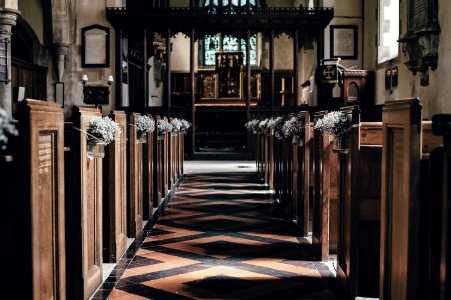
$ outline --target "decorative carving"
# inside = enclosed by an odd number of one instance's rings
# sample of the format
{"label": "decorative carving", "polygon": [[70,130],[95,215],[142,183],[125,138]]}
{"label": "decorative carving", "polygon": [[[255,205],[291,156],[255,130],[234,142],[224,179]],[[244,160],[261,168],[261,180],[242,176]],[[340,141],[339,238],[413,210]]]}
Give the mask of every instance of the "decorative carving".
{"label": "decorative carving", "polygon": [[429,85],[429,69],[433,70],[437,69],[438,52],[440,28],[438,21],[438,7],[437,0],[428,1],[426,0],[409,0],[409,31],[398,40],[402,45],[402,50],[404,57],[404,63],[415,75],[418,70],[420,72],[421,86]]}

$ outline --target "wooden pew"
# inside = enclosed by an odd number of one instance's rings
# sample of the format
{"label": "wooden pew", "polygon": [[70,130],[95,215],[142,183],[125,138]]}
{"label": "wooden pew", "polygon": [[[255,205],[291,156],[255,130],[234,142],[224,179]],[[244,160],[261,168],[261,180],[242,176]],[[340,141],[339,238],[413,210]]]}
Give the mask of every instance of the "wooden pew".
{"label": "wooden pew", "polygon": [[122,131],[121,136],[108,145],[103,164],[103,196],[103,257],[105,262],[110,263],[118,262],[126,250],[127,240],[127,180],[126,176],[127,168],[127,118],[124,111],[112,111],[109,116],[114,121],[119,124]]}
{"label": "wooden pew", "polygon": [[74,107],[73,123],[66,123],[65,134],[65,145],[71,149],[65,153],[65,177],[66,219],[66,258],[67,278],[66,282],[68,299],[88,299],[102,283],[103,262],[102,239],[102,182],[102,159],[87,159],[87,138],[86,133],[90,126],[89,121],[93,118],[102,116],[99,109],[83,107]]}
{"label": "wooden pew", "polygon": [[65,224],[64,165],[64,112],[57,103],[27,99],[19,103],[17,128],[20,136],[9,138],[7,150],[0,150],[0,188],[1,192],[0,229],[0,254],[4,259],[5,274],[0,276],[4,289],[2,295],[4,299],[66,299]]}
{"label": "wooden pew", "polygon": [[421,234],[428,226],[424,220],[426,212],[421,212],[421,208],[425,206],[424,192],[422,182],[425,178],[422,166],[428,163],[420,160],[428,159],[430,151],[440,144],[441,140],[431,136],[430,122],[421,123],[421,107],[418,98],[385,102],[383,110],[383,123],[382,179],[381,206],[381,231],[380,282],[379,295],[381,299],[423,299],[428,293],[427,282],[425,287],[421,279],[425,276],[421,273],[423,263],[429,264],[428,258],[420,255],[431,251],[423,247],[429,247]]}
{"label": "wooden pew", "polygon": [[[331,158],[332,150],[328,135],[324,134],[319,130],[314,130],[314,143],[313,147],[314,169],[314,190],[313,205],[312,238],[313,254],[314,258],[324,261],[327,261],[329,256],[329,234],[330,182]],[[315,123],[327,113],[327,111],[322,111],[315,113],[314,118]]]}
{"label": "wooden pew", "polygon": [[[161,153],[163,158],[163,183],[164,183],[163,187],[164,189],[162,194],[164,198],[166,196],[170,187],[169,186],[170,181],[169,178],[170,174],[169,169],[169,157],[168,159],[169,151],[169,143],[170,133],[166,130],[165,134],[164,135],[164,139],[162,145]],[[164,120],[168,121],[167,117],[164,117]]]}
{"label": "wooden pew", "polygon": [[293,195],[295,203],[297,224],[303,236],[308,236],[309,206],[309,180],[310,152],[311,135],[310,124],[310,115],[308,111],[300,112],[302,125],[304,129],[301,134],[299,145],[293,145]]}
{"label": "wooden pew", "polygon": [[140,113],[129,113],[128,140],[128,162],[127,175],[128,179],[127,208],[127,221],[128,225],[127,227],[128,237],[135,237],[143,228],[143,146],[137,142],[137,133],[136,120]]}
{"label": "wooden pew", "polygon": [[431,219],[431,242],[433,242],[431,249],[431,257],[433,260],[430,265],[430,299],[438,299],[443,300],[451,298],[451,250],[450,235],[451,197],[450,188],[451,184],[449,174],[451,158],[451,115],[435,115],[432,120],[432,127],[434,134],[438,135],[443,137],[443,146],[439,147],[432,151],[431,156],[431,173],[438,177],[434,180],[431,180],[431,206],[430,211]]}
{"label": "wooden pew", "polygon": [[[337,275],[347,297],[361,296],[366,297],[378,297],[379,256],[380,240],[380,205],[382,138],[382,123],[360,123],[360,126],[351,128],[348,135],[349,149],[348,153],[339,153],[339,177],[338,192],[339,196],[338,211],[339,236],[338,240]],[[360,111],[358,107],[345,107],[341,109],[348,117],[350,124],[358,125],[360,121]]]}
{"label": "wooden pew", "polygon": [[162,142],[158,134],[158,130],[157,126],[159,119],[160,121],[160,116],[156,115],[155,118],[155,132],[153,136],[153,175],[154,181],[153,179],[154,184],[153,193],[153,208],[157,208],[162,198],[163,187],[162,178],[162,165],[161,144]]}
{"label": "wooden pew", "polygon": [[[152,216],[153,212],[154,202],[155,202],[154,197],[155,180],[154,173],[154,136],[155,132],[151,132],[147,134],[147,142],[143,146],[143,161],[144,165],[143,174],[143,183],[144,181],[143,190],[144,191],[143,196],[144,203],[143,210],[144,208],[143,216],[144,220],[150,220]],[[149,119],[153,116],[148,115]]]}

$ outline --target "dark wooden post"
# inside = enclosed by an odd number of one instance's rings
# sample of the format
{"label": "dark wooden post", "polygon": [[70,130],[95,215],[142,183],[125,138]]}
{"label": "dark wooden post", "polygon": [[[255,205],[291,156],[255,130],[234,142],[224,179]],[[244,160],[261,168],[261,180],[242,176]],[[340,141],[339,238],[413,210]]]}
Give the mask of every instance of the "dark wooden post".
{"label": "dark wooden post", "polygon": [[167,28],[166,45],[166,106],[168,118],[170,116],[171,108],[171,30]]}
{"label": "dark wooden post", "polygon": [[250,46],[251,31],[248,29],[246,33],[246,79],[247,77],[246,84],[246,105],[247,119],[249,122],[250,118],[250,112],[251,92],[251,75]]}
{"label": "dark wooden post", "polygon": [[294,84],[293,91],[294,91],[293,96],[293,102],[294,100],[293,106],[296,112],[298,110],[298,106],[299,86],[298,82],[299,80],[299,74],[298,70],[299,66],[299,33],[297,29],[296,29],[293,34],[293,79],[294,81],[293,86]]}
{"label": "dark wooden post", "polygon": [[148,105],[149,94],[148,75],[148,64],[147,43],[147,32],[145,28],[144,27],[143,36],[143,60],[142,65],[143,71],[142,69],[143,75],[143,99],[140,100],[144,102],[138,106],[141,108],[140,112],[144,114],[145,109]]}
{"label": "dark wooden post", "polygon": [[116,79],[115,88],[115,105],[116,109],[118,109],[122,108],[123,104],[122,94],[122,90],[123,74],[122,69],[123,47],[123,33],[122,29],[116,29],[115,32],[116,38],[115,36],[116,42],[115,40],[116,52],[117,55],[116,60],[116,68],[115,81]]}
{"label": "dark wooden post", "polygon": [[[314,187],[313,213],[312,244],[314,248],[315,259],[316,258],[327,262],[329,254],[329,212],[330,190],[330,161],[332,149],[329,140],[329,136],[319,130],[315,130],[314,135],[314,154],[315,158],[314,163],[315,172]],[[315,113],[314,118],[315,123],[319,119],[324,117],[327,111],[322,111]]]}
{"label": "dark wooden post", "polygon": [[275,59],[274,50],[274,42],[275,34],[274,30],[271,30],[270,34],[269,47],[270,55],[269,59],[270,77],[270,91],[271,89],[270,98],[270,110],[271,116],[273,115],[274,111],[275,91],[275,74],[274,57]]}
{"label": "dark wooden post", "polygon": [[195,82],[195,69],[194,71],[195,65],[195,31],[193,28],[191,32],[190,45],[190,69],[191,91],[191,117],[192,121],[191,134],[191,155],[194,155],[195,143],[195,108],[196,92],[195,87],[196,89]]}

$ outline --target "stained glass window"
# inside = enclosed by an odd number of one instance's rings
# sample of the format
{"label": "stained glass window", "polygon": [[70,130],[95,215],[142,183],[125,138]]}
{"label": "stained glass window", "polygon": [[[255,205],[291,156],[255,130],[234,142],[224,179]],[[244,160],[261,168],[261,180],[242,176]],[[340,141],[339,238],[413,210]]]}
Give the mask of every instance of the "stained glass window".
{"label": "stained glass window", "polygon": [[[241,7],[242,6],[246,5],[248,1],[246,0],[222,0],[223,6],[230,4],[230,1],[232,5],[238,6],[240,2]],[[205,6],[207,6],[211,4],[211,3],[214,5],[218,5],[218,0],[206,0],[205,2]],[[252,5],[256,5],[256,0],[249,0],[249,3]]]}
{"label": "stained glass window", "polygon": [[[222,36],[219,34],[214,35],[210,35],[205,37],[204,42],[204,66],[210,66],[215,65],[215,55],[216,51],[243,51],[244,55],[244,63],[246,63],[246,41],[243,39],[239,39],[233,36],[229,35]],[[257,35],[252,35],[250,41],[251,59],[251,65],[257,65]],[[256,6],[256,0],[222,0],[223,7],[230,4],[234,6],[245,6],[249,2],[251,6]],[[220,0],[205,0],[205,6],[213,5],[217,6]]]}

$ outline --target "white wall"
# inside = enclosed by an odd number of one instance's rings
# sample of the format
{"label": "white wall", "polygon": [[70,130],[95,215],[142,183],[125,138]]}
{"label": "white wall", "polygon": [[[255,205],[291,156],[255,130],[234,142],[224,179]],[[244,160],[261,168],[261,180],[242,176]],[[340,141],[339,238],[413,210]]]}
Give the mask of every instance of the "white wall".
{"label": "white wall", "polygon": [[363,21],[362,2],[360,2],[365,0],[347,0],[343,1],[325,0],[324,1],[323,7],[334,7],[334,17],[324,32],[324,58],[330,58],[331,54],[330,52],[331,46],[330,25],[358,25],[358,35],[357,44],[358,46],[357,59],[353,60],[343,60],[340,62],[343,66],[348,67],[356,66],[360,70],[363,66],[363,49],[362,45],[363,35]]}
{"label": "white wall", "polygon": [[[385,66],[378,66],[376,81],[376,99],[377,103],[381,104],[388,100],[393,99],[393,100],[411,97],[419,97],[423,106],[423,118],[431,118],[433,114],[442,113],[451,113],[451,77],[449,69],[451,65],[451,17],[451,2],[448,0],[439,0],[439,21],[441,29],[439,49],[438,52],[438,68],[434,71],[429,71],[429,86],[421,87],[419,74],[414,75],[404,64],[404,59],[401,52],[399,61],[394,63],[393,66],[397,66],[399,70],[399,86],[391,94],[386,90],[384,85],[385,71]],[[402,1],[400,5],[403,34],[407,27],[407,1]]]}
{"label": "white wall", "polygon": [[[65,105],[67,110],[71,109],[72,105],[83,105],[83,99],[81,78],[83,74],[87,74],[90,83],[106,83],[107,76],[115,74],[115,30],[106,19],[106,1],[76,0],[78,1],[70,1],[72,15],[71,22],[68,26],[72,26],[71,31],[71,49],[66,63],[68,71],[63,78],[65,84]],[[81,28],[95,24],[110,28],[110,68],[81,68]],[[114,108],[115,100],[115,86],[120,83],[115,81],[110,88],[110,105],[103,106],[103,114],[106,115]]]}

